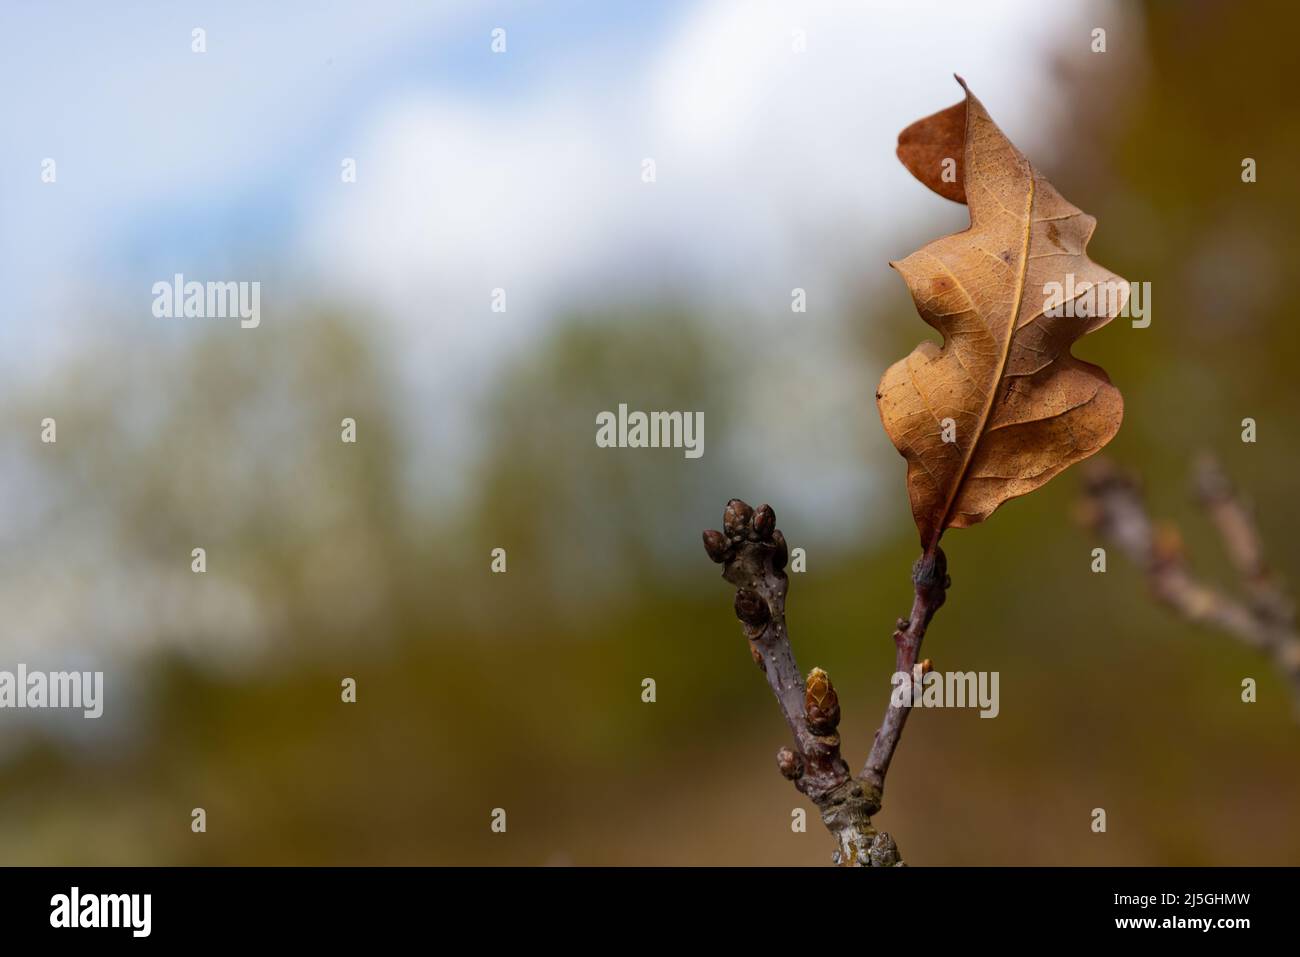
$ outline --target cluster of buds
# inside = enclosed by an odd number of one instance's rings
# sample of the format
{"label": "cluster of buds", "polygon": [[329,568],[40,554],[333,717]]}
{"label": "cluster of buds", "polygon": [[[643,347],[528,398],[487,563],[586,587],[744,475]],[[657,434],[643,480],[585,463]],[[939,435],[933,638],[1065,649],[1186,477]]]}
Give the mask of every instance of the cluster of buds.
{"label": "cluster of buds", "polygon": [[784,536],[775,526],[775,511],[765,503],[755,510],[742,500],[732,499],[727,504],[723,518],[723,531],[708,530],[703,533],[704,548],[712,561],[721,564],[732,562],[747,549],[770,555],[772,571],[780,573],[788,559],[788,548]]}

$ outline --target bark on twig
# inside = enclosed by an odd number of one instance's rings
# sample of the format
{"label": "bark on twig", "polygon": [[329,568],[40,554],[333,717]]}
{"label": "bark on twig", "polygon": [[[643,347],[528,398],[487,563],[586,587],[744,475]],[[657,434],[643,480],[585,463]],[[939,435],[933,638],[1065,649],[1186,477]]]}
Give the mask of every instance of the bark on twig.
{"label": "bark on twig", "polygon": [[1117,546],[1145,572],[1153,597],[1193,623],[1211,625],[1269,657],[1288,683],[1300,719],[1300,636],[1296,631],[1293,603],[1264,562],[1261,543],[1253,517],[1215,459],[1205,454],[1197,463],[1193,477],[1197,496],[1218,531],[1248,600],[1240,601],[1192,575],[1179,532],[1173,525],[1152,523],[1137,479],[1104,460],[1094,460],[1086,471],[1081,517],[1086,524]]}
{"label": "bark on twig", "polygon": [[[919,657],[920,646],[931,619],[946,598],[946,591],[951,583],[946,571],[946,557],[937,545],[915,562],[913,571],[914,602],[908,619],[899,619],[893,637],[896,647],[896,674],[907,675],[910,683]],[[862,776],[864,780],[883,793],[885,778],[911,707],[894,705],[892,697],[880,729],[876,733]],[[910,690],[905,700],[912,701]],[[929,670],[927,661],[922,670]]]}
{"label": "bark on twig", "polygon": [[[735,607],[754,660],[765,674],[793,736],[794,748],[782,747],[777,755],[779,771],[816,805],[837,846],[832,860],[846,866],[898,866],[902,864],[893,837],[874,828],[870,819],[880,809],[886,773],[910,708],[888,707],[863,773],[855,778],[842,755],[839,733],[840,708],[837,694],[827,673],[816,667],[804,678],[796,663],[785,619],[785,602],[789,582],[784,570],[789,553],[783,534],[775,528],[774,510],[764,504],[756,510],[734,498],[724,512],[724,531],[704,531],[704,545],[711,559],[723,565],[723,578],[737,588]],[[894,635],[898,670],[911,675],[929,619],[943,602],[948,581],[943,553],[937,546],[919,559],[913,572],[916,596],[909,619],[900,619]]]}

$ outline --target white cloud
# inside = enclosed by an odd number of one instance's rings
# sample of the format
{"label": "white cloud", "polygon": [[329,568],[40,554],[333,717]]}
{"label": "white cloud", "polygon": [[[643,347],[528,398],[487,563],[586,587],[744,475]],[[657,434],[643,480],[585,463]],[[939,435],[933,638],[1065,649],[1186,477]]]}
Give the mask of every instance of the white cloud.
{"label": "white cloud", "polygon": [[[591,75],[576,48],[567,67],[528,98],[503,102],[420,94],[397,101],[363,134],[361,183],[322,194],[302,240],[318,273],[396,318],[391,332],[428,407],[444,409],[437,454],[444,467],[474,447],[464,414],[466,396],[488,387],[499,364],[533,340],[563,306],[598,304],[673,287],[727,321],[769,321],[776,342],[796,343],[781,393],[774,392],[764,420],[776,423],[789,460],[825,463],[816,482],[791,472],[776,490],[821,501],[828,512],[864,501],[863,446],[863,369],[849,367],[829,317],[843,304],[845,275],[890,277],[885,262],[907,252],[905,231],[919,218],[934,217],[941,228],[961,228],[965,211],[918,188],[893,156],[897,132],[910,122],[961,98],[952,73],[962,73],[1014,139],[1031,155],[1042,149],[1053,96],[1051,58],[1063,47],[1086,52],[1093,5],[1015,0],[977,5],[928,2],[853,3],[716,0],[690,9],[639,73]],[[807,288],[821,336],[790,329],[789,294],[793,286]],[[507,288],[508,314],[488,311],[492,288]],[[639,180],[644,156],[657,162],[657,184]],[[794,51],[795,30],[805,31],[807,52]]]}

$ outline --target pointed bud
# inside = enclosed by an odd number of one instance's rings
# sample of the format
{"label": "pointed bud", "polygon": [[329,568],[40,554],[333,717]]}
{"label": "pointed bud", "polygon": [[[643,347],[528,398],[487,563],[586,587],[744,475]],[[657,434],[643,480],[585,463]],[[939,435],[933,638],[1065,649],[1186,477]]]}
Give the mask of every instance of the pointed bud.
{"label": "pointed bud", "polygon": [[819,668],[815,668],[809,673],[806,684],[805,711],[810,728],[816,735],[827,735],[833,733],[840,720],[840,711],[838,697],[827,673]]}
{"label": "pointed bud", "polygon": [[721,532],[714,530],[705,530],[703,534],[704,547],[711,560],[716,563],[723,563],[726,559],[729,543],[725,535]]}
{"label": "pointed bud", "polygon": [[732,499],[728,503],[724,512],[724,528],[728,536],[734,540],[738,540],[744,537],[753,514],[752,508],[740,499]]}
{"label": "pointed bud", "polygon": [[801,777],[804,772],[804,766],[802,758],[788,747],[782,747],[778,752],[777,759],[779,768],[782,775],[789,780],[794,781]]}
{"label": "pointed bud", "polygon": [[755,512],[753,518],[753,528],[759,539],[765,541],[770,538],[775,528],[775,514],[770,505],[762,504]]}
{"label": "pointed bud", "polygon": [[762,596],[752,589],[742,588],[737,591],[734,605],[737,618],[743,623],[752,627],[760,627],[766,624],[770,618],[770,611],[767,603]]}
{"label": "pointed bud", "polygon": [[788,547],[783,533],[779,530],[775,530],[772,535],[772,542],[775,547],[772,558],[772,565],[774,570],[779,572],[784,568],[788,560]]}
{"label": "pointed bud", "polygon": [[927,658],[920,662],[921,671],[922,675],[929,674],[932,670],[932,663],[931,659]]}

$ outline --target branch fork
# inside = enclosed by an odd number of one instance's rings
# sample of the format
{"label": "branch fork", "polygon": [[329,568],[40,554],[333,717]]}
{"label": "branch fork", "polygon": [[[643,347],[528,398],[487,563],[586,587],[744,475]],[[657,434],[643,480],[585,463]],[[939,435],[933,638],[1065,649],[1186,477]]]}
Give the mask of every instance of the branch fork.
{"label": "branch fork", "polygon": [[[796,663],[785,619],[785,603],[789,582],[785,570],[789,547],[768,504],[755,509],[739,499],[731,499],[724,512],[723,531],[710,530],[703,533],[704,546],[711,560],[723,566],[723,578],[736,587],[735,610],[755,663],[762,669],[791,731],[794,747],[782,747],[777,754],[778,770],[815,804],[837,845],[832,860],[844,866],[899,866],[903,864],[892,836],[876,830],[870,819],[880,810],[886,774],[911,706],[888,708],[862,773],[854,776],[841,752],[839,699],[828,673],[816,667],[805,678]],[[943,602],[949,584],[943,552],[935,545],[919,558],[913,574],[915,597],[910,617],[899,620],[895,636],[897,670],[911,676],[928,623]]]}

